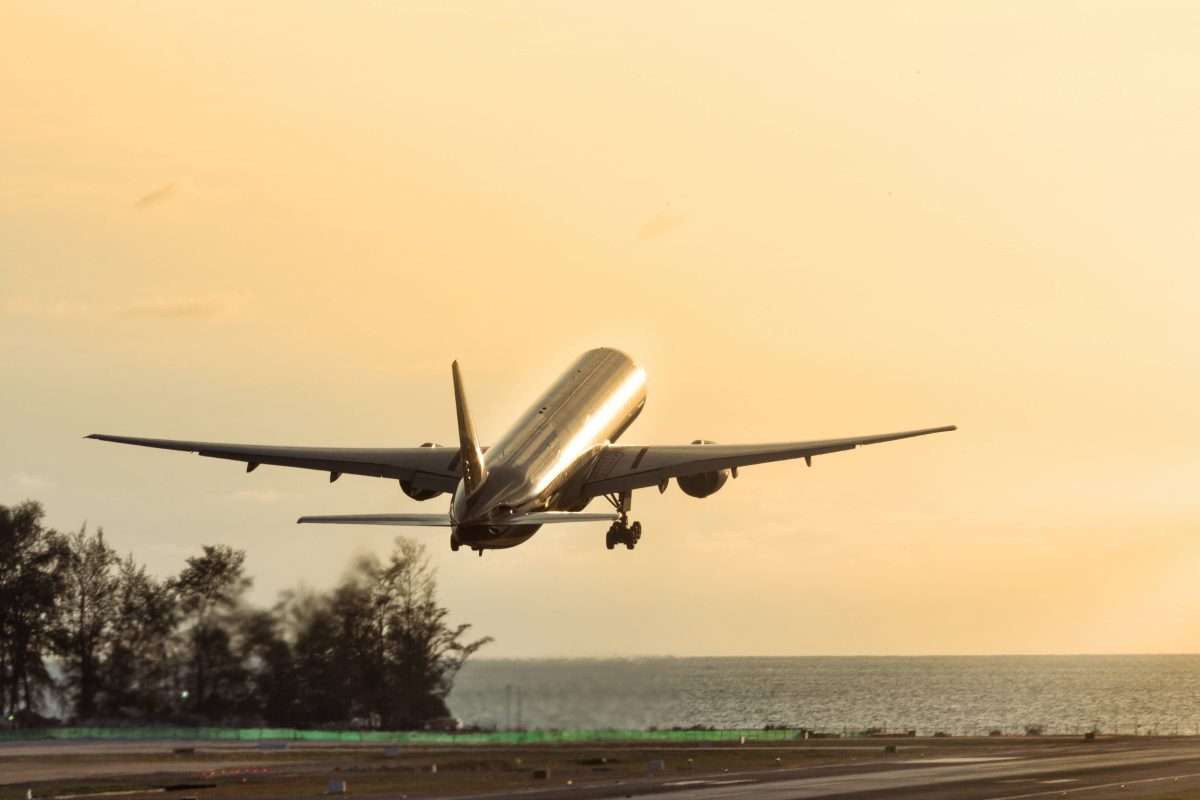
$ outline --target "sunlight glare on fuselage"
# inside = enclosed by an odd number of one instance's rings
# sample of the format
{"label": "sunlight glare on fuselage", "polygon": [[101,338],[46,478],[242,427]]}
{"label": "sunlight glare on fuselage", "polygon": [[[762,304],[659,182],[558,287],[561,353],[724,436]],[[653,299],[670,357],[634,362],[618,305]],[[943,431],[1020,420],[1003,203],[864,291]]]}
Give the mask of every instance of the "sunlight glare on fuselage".
{"label": "sunlight glare on fuselage", "polygon": [[646,377],[644,370],[639,364],[614,393],[591,415],[577,433],[561,450],[558,458],[554,463],[539,479],[534,488],[536,495],[540,495],[563,471],[586,451],[598,443],[595,438],[613,422],[614,418],[645,383]]}

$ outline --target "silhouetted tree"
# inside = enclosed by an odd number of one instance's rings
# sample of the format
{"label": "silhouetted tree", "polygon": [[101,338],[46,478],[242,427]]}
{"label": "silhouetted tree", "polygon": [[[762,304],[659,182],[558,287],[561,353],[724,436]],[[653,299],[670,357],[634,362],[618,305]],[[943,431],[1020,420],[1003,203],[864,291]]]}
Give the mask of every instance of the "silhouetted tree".
{"label": "silhouetted tree", "polygon": [[248,679],[237,702],[237,711],[244,719],[257,718],[276,726],[290,726],[303,720],[298,714],[299,687],[295,660],[292,649],[283,634],[283,623],[281,607],[270,610],[250,610],[245,612],[239,621],[239,637],[241,665]]}
{"label": "silhouetted tree", "polygon": [[87,534],[86,525],[75,534],[65,537],[66,555],[61,571],[64,586],[59,598],[59,622],[56,633],[56,650],[62,657],[67,687],[72,691],[76,718],[84,719],[94,717],[96,710],[96,695],[100,688],[100,669],[117,609],[117,590],[119,579],[114,568],[117,562],[117,555],[104,539],[102,528],[93,535]]}
{"label": "silhouetted tree", "polygon": [[68,560],[68,549],[62,536],[42,525],[44,511],[39,503],[27,501],[13,507],[0,506],[0,704],[7,715],[23,708],[35,713],[39,707],[42,690],[51,686],[52,682],[45,665],[45,656],[50,653],[57,617],[57,603],[63,592],[63,566]]}
{"label": "silhouetted tree", "polygon": [[104,713],[116,715],[135,715],[152,719],[165,717],[177,703],[180,687],[176,678],[176,664],[179,649],[176,631],[180,616],[173,585],[148,575],[143,565],[137,565],[130,554],[118,564],[114,619],[110,631],[110,644],[102,672],[105,701]]}
{"label": "silhouetted tree", "polygon": [[400,537],[386,563],[370,555],[359,560],[336,588],[323,598],[308,597],[292,603],[299,716],[318,724],[352,720],[369,725],[412,728],[449,713],[445,704],[454,676],[467,658],[492,639],[463,642],[469,625],[449,626],[448,611],[436,602],[436,576],[422,544]]}
{"label": "silhouetted tree", "polygon": [[283,604],[287,627],[295,638],[292,649],[296,683],[296,718],[308,724],[323,724],[351,718],[353,667],[340,649],[342,642],[339,620],[331,608],[328,597],[307,592],[289,593]]}
{"label": "silhouetted tree", "polygon": [[187,706],[211,718],[218,718],[229,710],[243,675],[240,666],[240,660],[233,654],[231,633],[234,613],[252,580],[244,575],[245,552],[222,545],[205,545],[201,556],[187,558],[185,568],[173,583],[185,619],[191,623],[187,636],[189,650],[189,667],[188,684],[191,694]]}
{"label": "silhouetted tree", "polygon": [[100,530],[64,536],[42,526],[42,506],[30,501],[11,508],[0,506],[0,708],[6,713],[36,710],[45,690],[53,687],[45,659],[56,652],[62,659],[63,685],[80,720],[101,714],[157,721],[180,717],[198,722],[254,721],[280,725],[357,723],[374,726],[414,727],[447,714],[445,700],[459,667],[490,639],[464,641],[470,626],[448,624],[448,611],[436,602],[436,578],[423,545],[400,537],[386,560],[364,556],[329,593],[289,593],[271,610],[247,608],[242,600],[251,583],[244,570],[245,553],[226,546],[204,546],[174,579],[158,581],[129,556],[119,561]]}
{"label": "silhouetted tree", "polygon": [[487,637],[469,643],[461,640],[471,626],[464,624],[452,627],[447,622],[448,610],[438,605],[436,599],[436,571],[431,567],[424,544],[399,536],[388,560],[376,574],[376,606],[382,628],[387,690],[380,704],[384,724],[411,727],[449,714],[445,702],[455,676],[465,660],[492,639]]}

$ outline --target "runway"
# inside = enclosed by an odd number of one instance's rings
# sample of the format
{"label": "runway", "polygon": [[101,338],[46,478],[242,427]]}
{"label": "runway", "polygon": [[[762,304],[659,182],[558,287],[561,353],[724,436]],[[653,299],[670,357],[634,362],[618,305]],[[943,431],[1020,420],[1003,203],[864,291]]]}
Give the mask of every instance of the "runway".
{"label": "runway", "polygon": [[663,780],[655,783],[627,782],[621,785],[504,793],[508,796],[530,796],[541,800],[590,799],[659,796],[673,800],[732,800],[739,797],[760,800],[799,800],[834,797],[844,800],[881,800],[885,798],[921,798],[925,800],[1029,800],[1036,798],[1075,797],[1091,799],[1145,797],[1200,789],[1200,740],[1096,744],[1067,748],[1060,754],[1037,753],[1024,756],[968,756],[924,759],[914,758],[883,764],[820,767]]}
{"label": "runway", "polygon": [[[1091,800],[1165,797],[1200,800],[1200,738],[1123,737],[1091,741],[1040,739],[894,739],[737,746],[660,747],[633,743],[584,748],[564,746],[402,748],[391,758],[378,746],[297,746],[283,750],[263,750],[249,742],[197,743],[168,742],[37,741],[0,746],[0,791],[33,789],[35,797],[74,794],[83,783],[93,792],[122,790],[130,800],[163,791],[164,784],[194,784],[196,797],[299,798],[320,794],[329,780],[347,779],[356,798],[436,797],[463,800],[516,797],[528,800],[601,800],[654,796],[663,800],[768,800],[920,798],[924,800],[1034,800],[1038,798],[1072,797]],[[531,780],[534,766],[552,766],[549,779]]]}

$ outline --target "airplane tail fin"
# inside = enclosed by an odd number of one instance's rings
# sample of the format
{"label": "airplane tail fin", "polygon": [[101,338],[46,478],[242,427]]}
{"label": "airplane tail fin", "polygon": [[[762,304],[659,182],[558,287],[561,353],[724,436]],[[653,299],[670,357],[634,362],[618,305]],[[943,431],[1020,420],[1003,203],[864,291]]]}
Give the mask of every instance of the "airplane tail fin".
{"label": "airplane tail fin", "polygon": [[468,494],[474,493],[486,480],[487,471],[473,421],[466,398],[458,361],[453,361],[452,370],[460,443],[460,458],[464,480]]}

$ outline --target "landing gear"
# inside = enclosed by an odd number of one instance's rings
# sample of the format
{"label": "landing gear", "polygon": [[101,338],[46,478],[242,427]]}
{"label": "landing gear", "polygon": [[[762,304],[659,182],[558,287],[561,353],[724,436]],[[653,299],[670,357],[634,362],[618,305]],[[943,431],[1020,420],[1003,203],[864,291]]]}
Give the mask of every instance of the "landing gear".
{"label": "landing gear", "polygon": [[461,544],[458,539],[457,536],[452,534],[450,538],[450,546],[452,551],[457,552],[460,548]]}
{"label": "landing gear", "polygon": [[640,522],[635,522],[631,525],[618,521],[611,526],[606,535],[606,548],[612,550],[619,544],[624,544],[626,548],[632,550],[641,537],[642,529]]}
{"label": "landing gear", "polygon": [[638,522],[628,523],[628,514],[631,504],[631,492],[623,492],[618,495],[604,495],[619,513],[619,520],[613,523],[606,534],[606,549],[613,550],[619,544],[624,544],[628,550],[632,550],[640,539],[642,534],[642,525]]}

